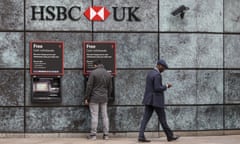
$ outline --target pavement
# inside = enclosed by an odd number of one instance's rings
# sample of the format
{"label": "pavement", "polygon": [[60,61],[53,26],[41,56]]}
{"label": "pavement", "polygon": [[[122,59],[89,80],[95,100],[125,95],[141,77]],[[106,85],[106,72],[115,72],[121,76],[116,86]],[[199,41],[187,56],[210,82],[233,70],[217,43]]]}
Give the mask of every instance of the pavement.
{"label": "pavement", "polygon": [[[102,140],[99,136],[97,140],[88,140],[85,138],[0,138],[0,144],[137,144],[139,143],[136,138],[122,138],[124,137],[118,138],[111,138],[108,140]],[[148,139],[152,141],[148,144],[239,144],[240,142],[240,135],[228,135],[224,136],[197,136],[191,137],[193,136],[187,136],[181,137],[176,141],[171,142],[167,142],[166,137],[154,138],[150,138]]]}

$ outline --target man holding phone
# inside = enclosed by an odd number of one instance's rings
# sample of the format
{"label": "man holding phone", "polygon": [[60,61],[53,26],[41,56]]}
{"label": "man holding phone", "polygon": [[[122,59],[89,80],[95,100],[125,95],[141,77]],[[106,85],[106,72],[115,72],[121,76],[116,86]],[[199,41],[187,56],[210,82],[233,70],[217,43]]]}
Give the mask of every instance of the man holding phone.
{"label": "man holding phone", "polygon": [[164,93],[168,88],[172,87],[172,84],[167,83],[169,84],[163,85],[162,82],[162,78],[161,73],[166,69],[168,69],[168,66],[164,60],[158,60],[156,67],[148,73],[146,80],[146,85],[144,97],[143,102],[142,102],[145,106],[145,110],[141,124],[138,140],[140,142],[151,142],[145,138],[144,132],[147,124],[153,113],[153,111],[156,111],[158,118],[165,133],[167,137],[167,140],[170,141],[176,140],[180,137],[174,136],[172,131],[169,127],[166,120],[166,116],[164,106]]}

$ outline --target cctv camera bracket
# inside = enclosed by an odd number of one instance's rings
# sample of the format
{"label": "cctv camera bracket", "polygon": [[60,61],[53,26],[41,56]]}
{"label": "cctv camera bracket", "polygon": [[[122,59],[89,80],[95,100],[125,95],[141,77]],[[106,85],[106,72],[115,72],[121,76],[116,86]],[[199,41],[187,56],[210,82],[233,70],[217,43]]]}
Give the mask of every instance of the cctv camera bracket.
{"label": "cctv camera bracket", "polygon": [[180,15],[181,19],[183,19],[186,11],[189,10],[189,7],[187,7],[183,5],[182,5],[179,7],[171,13],[174,17],[175,16]]}

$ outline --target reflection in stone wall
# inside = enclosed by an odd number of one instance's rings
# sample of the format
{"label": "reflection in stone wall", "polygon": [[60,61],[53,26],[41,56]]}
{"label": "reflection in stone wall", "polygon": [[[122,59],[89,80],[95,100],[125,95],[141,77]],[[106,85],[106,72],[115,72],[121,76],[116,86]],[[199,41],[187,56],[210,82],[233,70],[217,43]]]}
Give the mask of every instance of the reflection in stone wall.
{"label": "reflection in stone wall", "polygon": [[[167,90],[165,94],[167,119],[170,127],[174,130],[189,130],[193,131],[212,130],[225,130],[240,129],[239,113],[240,103],[240,36],[239,15],[240,0],[234,0],[193,0],[117,0],[113,1],[83,0],[24,0],[0,0],[0,81],[0,132],[34,133],[39,132],[88,132],[90,128],[90,117],[88,108],[83,105],[84,93],[83,58],[82,44],[84,40],[107,41],[116,41],[116,60],[117,74],[115,78],[115,101],[109,105],[110,132],[138,132],[144,108],[142,101],[145,88],[145,81],[148,71],[152,69],[159,58],[165,59],[170,68],[162,74],[164,83],[169,82],[173,84],[172,88]],[[34,40],[53,41],[64,41],[64,61],[65,73],[62,79],[62,102],[51,104],[31,103],[31,77],[29,73],[29,42]],[[110,12],[109,17],[104,21],[91,22],[84,15],[85,10],[93,4],[105,6]],[[42,15],[45,20],[32,20],[32,6],[55,6],[68,8],[66,15],[57,15],[57,7],[53,8],[53,14],[45,9],[43,15],[37,12],[36,17],[40,19]],[[147,126],[147,131],[157,131],[163,129],[158,124],[158,119],[155,113]],[[185,5],[191,9],[185,13],[184,20],[179,15],[173,17],[170,13],[181,5]],[[80,19],[76,21],[69,20],[69,14]],[[70,8],[75,6],[81,8],[69,12]],[[66,16],[66,20],[55,20],[61,17]],[[103,123],[99,122],[99,132]],[[47,18],[55,18],[48,21]]]}
{"label": "reflection in stone wall", "polygon": [[0,15],[1,15],[0,22],[0,30],[23,30],[24,28],[24,1],[14,0],[1,0],[0,3],[0,10],[1,8]]}
{"label": "reflection in stone wall", "polygon": [[14,107],[16,108],[0,108],[0,118],[1,116],[0,125],[1,125],[0,130],[2,132],[24,132],[24,118],[25,120],[24,113],[24,108]]}
{"label": "reflection in stone wall", "polygon": [[225,76],[225,87],[226,91],[225,96],[225,102],[228,103],[240,103],[240,96],[239,98],[240,93],[239,89],[240,87],[239,82],[240,84],[240,78],[239,80],[240,75],[240,71],[233,70],[231,71],[226,71]]}
{"label": "reflection in stone wall", "polygon": [[16,32],[0,32],[0,67],[3,68],[24,68],[24,33]]}
{"label": "reflection in stone wall", "polygon": [[1,70],[0,73],[0,106],[24,106],[24,71],[22,70]]}

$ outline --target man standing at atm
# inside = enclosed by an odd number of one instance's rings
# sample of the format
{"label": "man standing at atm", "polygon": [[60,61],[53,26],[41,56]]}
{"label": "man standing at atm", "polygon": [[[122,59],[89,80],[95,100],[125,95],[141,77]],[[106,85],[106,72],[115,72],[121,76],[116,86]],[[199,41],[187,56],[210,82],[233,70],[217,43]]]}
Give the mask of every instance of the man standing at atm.
{"label": "man standing at atm", "polygon": [[111,95],[112,91],[112,77],[110,73],[106,71],[106,70],[100,60],[96,60],[93,64],[96,69],[91,72],[88,79],[86,91],[85,100],[85,104],[90,106],[89,107],[91,115],[91,132],[89,136],[88,135],[88,139],[96,140],[97,129],[98,123],[98,118],[99,108],[100,106],[103,122],[103,139],[107,140],[109,137],[108,138],[109,128],[109,120],[107,111],[107,107],[108,97]]}

